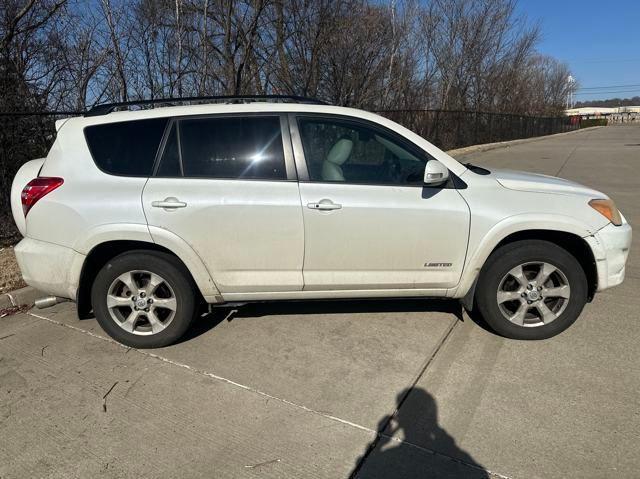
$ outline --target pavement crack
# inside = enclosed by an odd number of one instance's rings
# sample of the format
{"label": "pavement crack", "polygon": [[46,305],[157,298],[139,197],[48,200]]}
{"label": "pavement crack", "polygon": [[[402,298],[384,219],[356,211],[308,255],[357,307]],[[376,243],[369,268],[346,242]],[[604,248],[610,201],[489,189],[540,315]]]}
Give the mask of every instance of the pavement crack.
{"label": "pavement crack", "polygon": [[[355,479],[358,475],[366,460],[377,447],[381,439],[398,440],[391,436],[385,435],[384,432],[387,428],[390,422],[396,417],[398,412],[408,397],[410,393],[424,374],[450,336],[457,325],[461,321],[456,318],[451,324],[440,340],[437,344],[433,352],[425,361],[409,387],[405,389],[403,396],[399,400],[392,414],[388,415],[386,421],[381,425],[376,433],[376,437],[369,445],[369,446],[354,468],[349,477],[351,479]],[[404,441],[400,441],[418,448],[425,449],[415,445]],[[429,453],[436,454],[435,451],[428,450]],[[467,465],[477,467],[470,464]]]}
{"label": "pavement crack", "polygon": [[[115,345],[129,351],[133,351],[137,353],[192,372],[262,396],[301,410],[305,412],[314,414],[349,427],[374,435],[376,444],[380,437],[399,444],[415,448],[429,454],[444,458],[477,470],[481,470],[499,479],[511,479],[509,477],[447,455],[398,438],[387,435],[382,432],[386,426],[378,430],[320,411],[268,393],[261,390],[195,367],[170,359],[148,351],[128,347],[110,338],[104,337],[90,331],[30,312],[26,314],[37,318],[81,333]],[[433,352],[425,362],[414,380],[413,385],[420,379],[452,333],[459,321],[457,318],[444,334]],[[106,398],[118,382],[116,381],[103,397],[103,408],[106,413]],[[367,456],[363,456],[362,463]]]}
{"label": "pavement crack", "polygon": [[255,469],[264,466],[276,463],[278,463],[282,460],[278,459],[275,459],[267,461],[256,464],[250,465],[245,465],[244,467],[248,469]]}
{"label": "pavement crack", "polygon": [[[576,144],[576,145],[571,151],[563,163],[558,170],[553,176],[558,176],[568,163],[578,148],[584,144],[580,142]],[[586,142],[589,138],[593,132],[594,131],[590,131],[587,135],[585,135],[584,141]]]}
{"label": "pavement crack", "polygon": [[103,396],[103,412],[107,412],[107,406],[106,401],[107,397],[113,390],[118,383],[118,381],[115,381],[111,387],[109,389]]}

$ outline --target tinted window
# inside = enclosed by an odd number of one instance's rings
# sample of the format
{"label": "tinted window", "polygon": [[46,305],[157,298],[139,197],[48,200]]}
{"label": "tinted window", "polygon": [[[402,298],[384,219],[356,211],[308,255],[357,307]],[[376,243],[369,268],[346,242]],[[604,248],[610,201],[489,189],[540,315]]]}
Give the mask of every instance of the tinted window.
{"label": "tinted window", "polygon": [[383,129],[344,120],[320,118],[300,118],[298,122],[308,169],[311,181],[376,184],[423,185],[424,170],[427,159],[426,155],[409,148],[388,134]]}
{"label": "tinted window", "polygon": [[89,126],[84,131],[88,146],[95,162],[100,169],[111,174],[131,176],[150,176],[160,142],[167,122],[166,118],[132,121]]}
{"label": "tinted window", "polygon": [[171,128],[165,145],[163,154],[157,171],[156,176],[167,177],[177,177],[182,176],[181,169],[178,143],[177,138],[177,128],[175,124]]}
{"label": "tinted window", "polygon": [[184,176],[189,177],[267,179],[286,179],[286,173],[279,117],[228,117],[226,118],[208,118],[181,120],[179,124],[181,153]]}

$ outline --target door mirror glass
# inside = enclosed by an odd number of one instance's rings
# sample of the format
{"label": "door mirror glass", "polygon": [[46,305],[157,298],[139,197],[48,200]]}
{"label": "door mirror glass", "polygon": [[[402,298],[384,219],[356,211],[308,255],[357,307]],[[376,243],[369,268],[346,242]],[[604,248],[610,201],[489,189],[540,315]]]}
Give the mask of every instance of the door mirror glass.
{"label": "door mirror glass", "polygon": [[434,159],[427,162],[424,173],[424,184],[430,186],[438,186],[444,184],[448,180],[449,176],[449,171],[445,165]]}

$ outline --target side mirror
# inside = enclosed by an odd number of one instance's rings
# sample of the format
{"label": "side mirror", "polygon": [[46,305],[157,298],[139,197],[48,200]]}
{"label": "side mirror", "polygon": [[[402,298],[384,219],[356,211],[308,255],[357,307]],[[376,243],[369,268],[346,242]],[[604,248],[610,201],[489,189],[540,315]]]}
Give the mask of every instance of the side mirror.
{"label": "side mirror", "polygon": [[449,176],[449,170],[441,163],[434,159],[432,159],[427,162],[425,169],[424,176],[424,184],[430,186],[436,186],[444,184],[448,180]]}

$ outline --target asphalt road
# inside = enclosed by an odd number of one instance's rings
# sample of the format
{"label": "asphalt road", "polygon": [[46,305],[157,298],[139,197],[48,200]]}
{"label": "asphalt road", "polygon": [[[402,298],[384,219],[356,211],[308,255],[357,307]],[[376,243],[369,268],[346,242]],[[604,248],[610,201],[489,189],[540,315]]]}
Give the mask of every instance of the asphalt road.
{"label": "asphalt road", "polygon": [[[152,351],[129,350],[108,339],[93,320],[78,321],[71,303],[0,319],[0,477],[228,477],[331,478],[352,477],[512,477],[637,477],[640,464],[640,244],[637,240],[632,248],[625,284],[599,295],[568,332],[543,342],[519,342],[500,338],[475,324],[454,301],[359,301],[253,305],[234,310],[220,309],[200,321],[197,329],[179,345]],[[571,178],[609,193],[632,224],[640,226],[640,127],[617,126],[584,131],[471,155],[467,159],[487,166],[516,168]]]}

